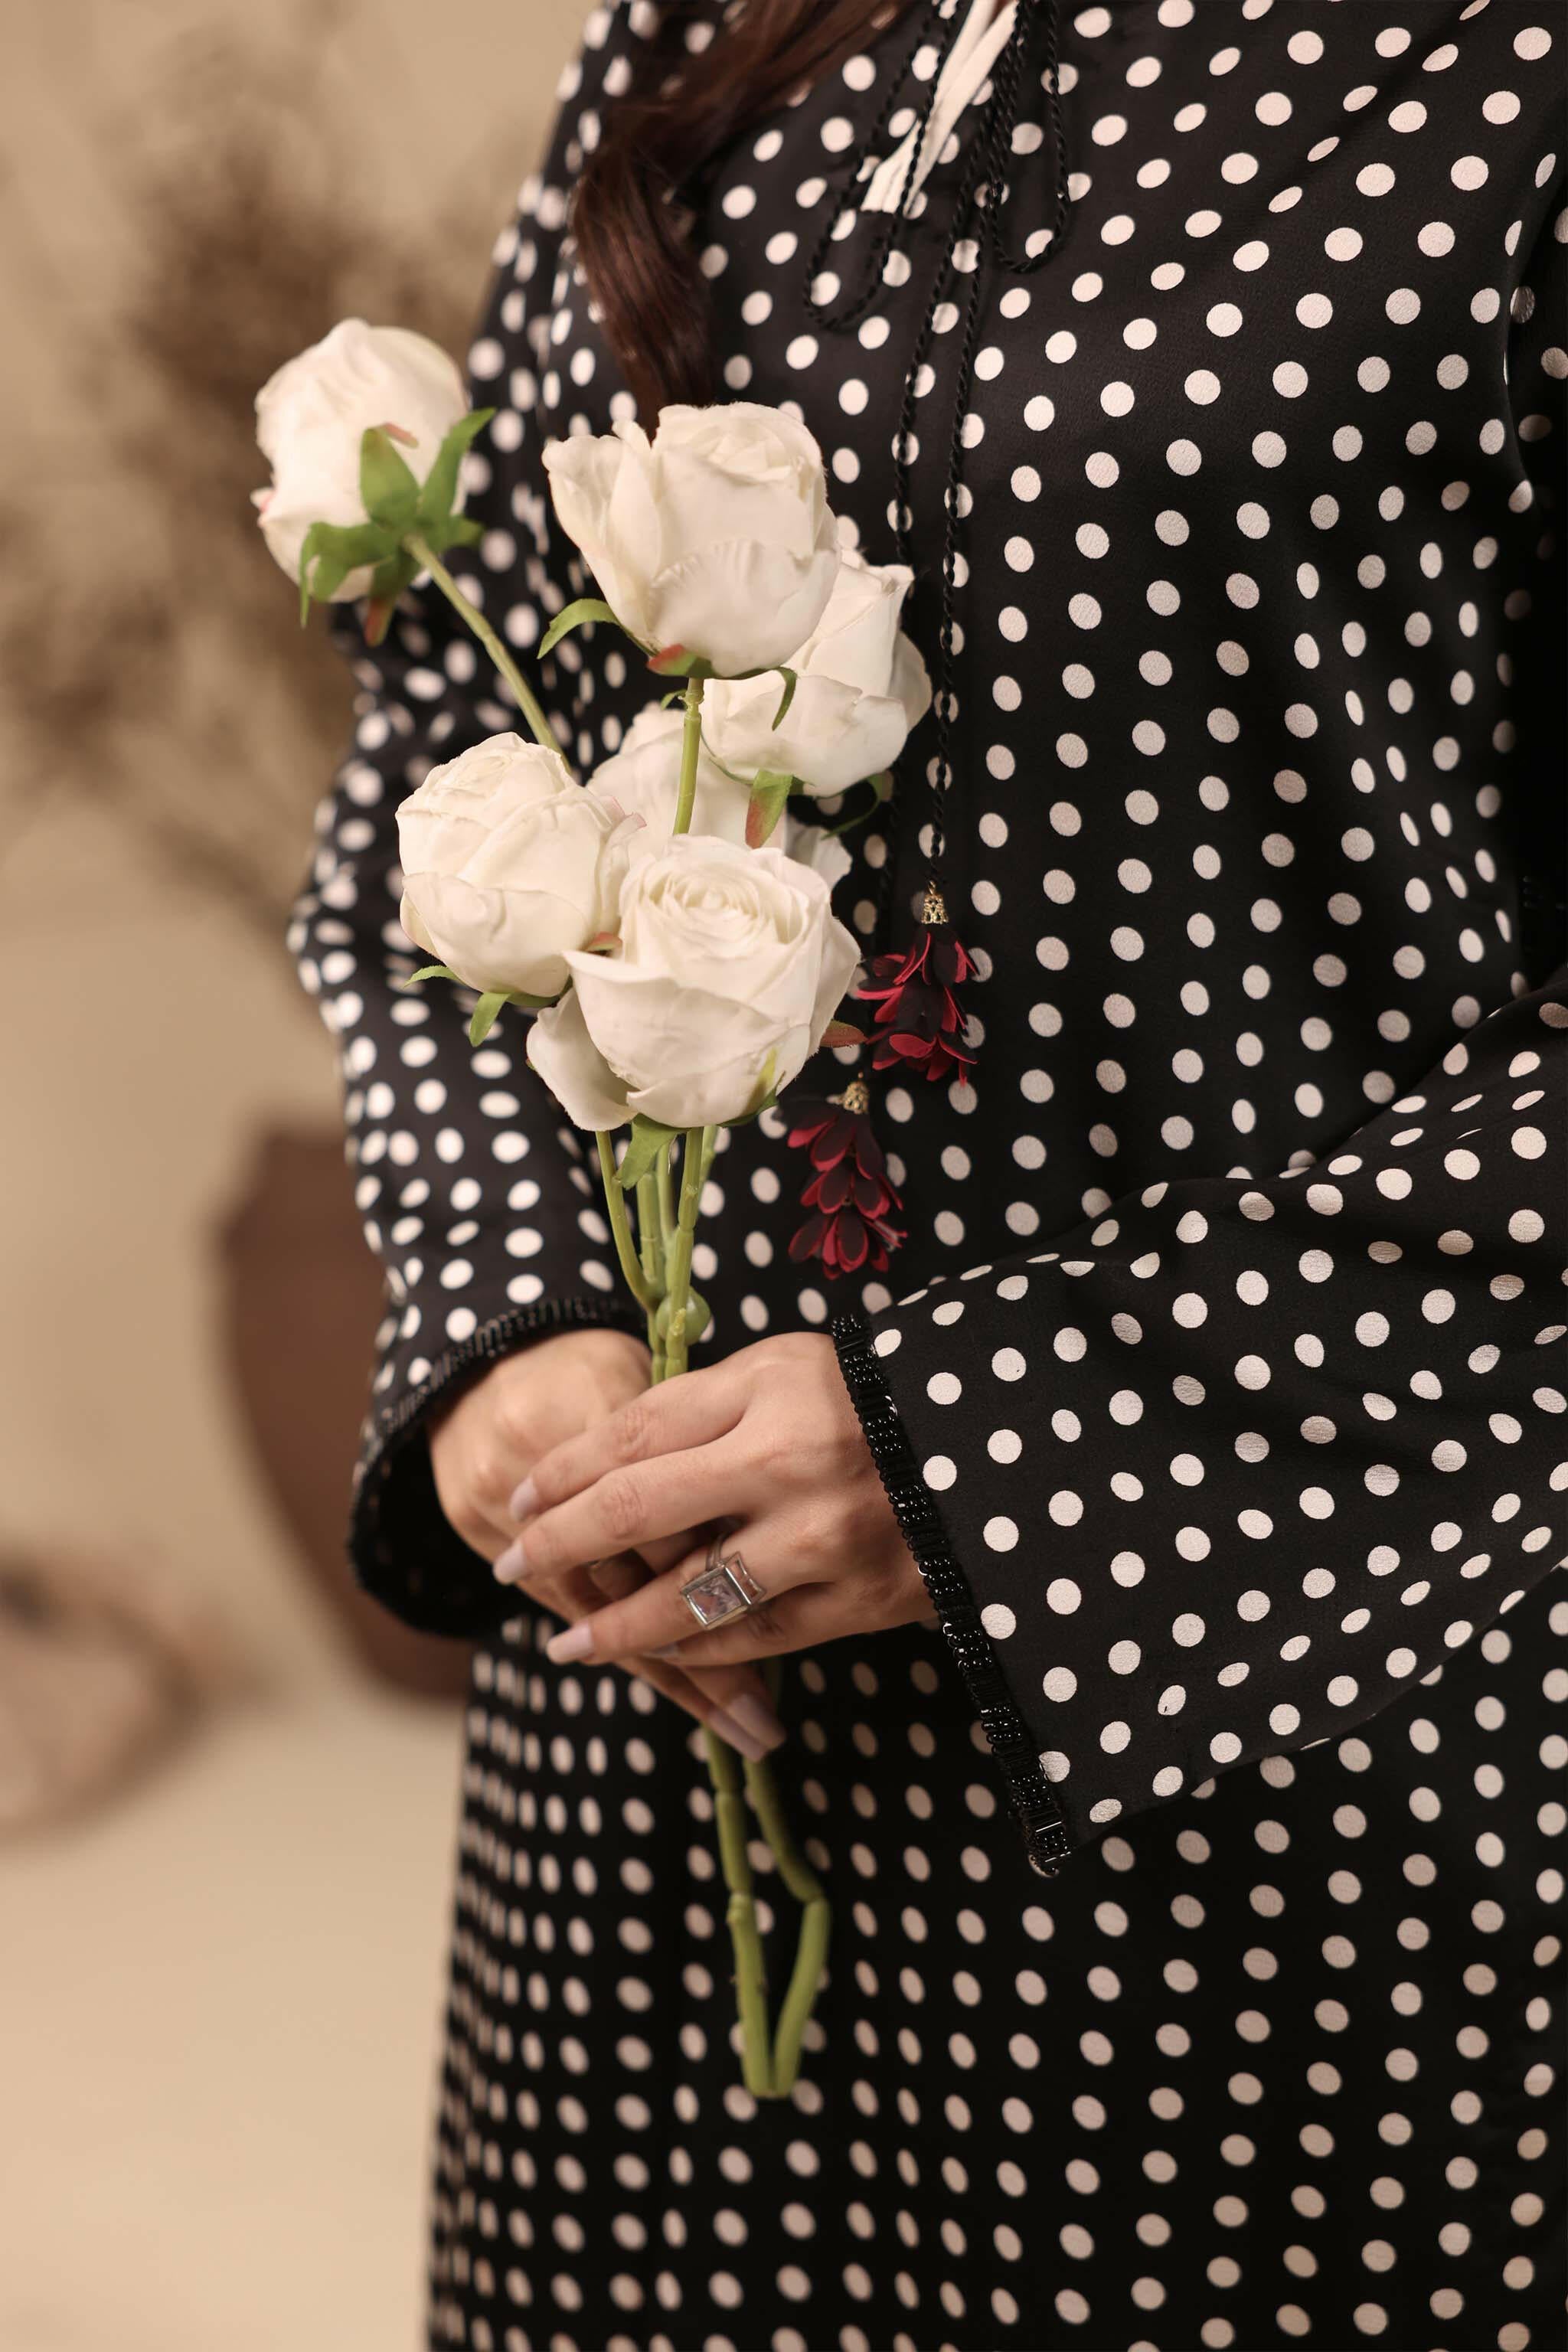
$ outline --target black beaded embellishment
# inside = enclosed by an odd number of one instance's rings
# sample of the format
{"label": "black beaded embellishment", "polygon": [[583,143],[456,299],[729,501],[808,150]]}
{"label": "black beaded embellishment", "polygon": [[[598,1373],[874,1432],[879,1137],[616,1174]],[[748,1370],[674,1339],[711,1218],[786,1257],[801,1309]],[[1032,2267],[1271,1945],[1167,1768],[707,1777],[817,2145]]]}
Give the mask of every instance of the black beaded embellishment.
{"label": "black beaded embellishment", "polygon": [[1031,1868],[1042,1877],[1054,1878],[1072,1847],[1068,1832],[1026,1725],[1016,1708],[963,1569],[952,1554],[939,1514],[918,1469],[904,1425],[879,1366],[868,1330],[853,1313],[836,1316],[830,1327],[841,1370],[868,1444],[904,1537],[933,1601],[944,1637],[963,1680],[1006,1788]]}

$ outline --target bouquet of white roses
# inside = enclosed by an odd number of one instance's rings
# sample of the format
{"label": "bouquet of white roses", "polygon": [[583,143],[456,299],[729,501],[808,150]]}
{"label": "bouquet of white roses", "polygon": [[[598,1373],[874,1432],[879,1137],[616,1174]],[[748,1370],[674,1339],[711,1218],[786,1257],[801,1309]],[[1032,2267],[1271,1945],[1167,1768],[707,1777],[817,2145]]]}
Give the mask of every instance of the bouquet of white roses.
{"label": "bouquet of white roses", "polygon": [[[603,593],[564,604],[540,645],[542,656],[579,625],[614,625],[635,644],[654,680],[679,681],[637,718],[619,750],[580,782],[515,659],[440,561],[479,535],[464,512],[463,457],[492,412],[469,410],[458,370],[423,338],[349,320],[274,376],[258,397],[258,437],[274,481],[256,500],[269,549],[309,602],[366,598],[366,637],[379,643],[398,597],[421,575],[430,575],[487,648],[531,735],[496,734],[428,773],[398,809],[404,930],[432,961],[409,975],[472,990],[475,1045],[508,1005],[531,1015],[527,1057],[575,1126],[593,1132],[624,1280],[645,1312],[655,1381],[679,1374],[710,1319],[690,1280],[702,1192],[721,1129],[752,1118],[774,1101],[821,1045],[860,1041],[837,1015],[859,962],[856,940],[831,911],[830,888],[849,860],[835,835],[788,813],[791,795],[831,796],[867,782],[874,807],[908,732],[930,703],[926,670],[898,621],[910,574],[841,548],[816,443],[786,412],[746,403],[663,409],[652,437],[637,423],[547,443],[543,456],[557,515]],[[744,1761],[744,1780],[785,1883],[805,1906],[795,1968],[771,2049],[737,1756],[705,1730],[730,1906],[746,2083],[760,2096],[788,2093],[826,1950],[826,1899],[790,1839],[768,1764]]]}

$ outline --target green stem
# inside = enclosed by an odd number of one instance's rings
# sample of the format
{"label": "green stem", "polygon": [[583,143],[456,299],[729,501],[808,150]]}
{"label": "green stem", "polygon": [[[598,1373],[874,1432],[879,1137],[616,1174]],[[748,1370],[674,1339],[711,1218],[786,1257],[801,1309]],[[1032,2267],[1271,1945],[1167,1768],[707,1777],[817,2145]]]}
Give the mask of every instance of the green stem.
{"label": "green stem", "polygon": [[405,533],[403,545],[429,572],[455,609],[489,653],[499,673],[506,679],[537,742],[561,756],[561,745],[542,708],[500,637],[476,605],[465,595],[442,562],[417,532]]}
{"label": "green stem", "polygon": [[651,1175],[641,1178],[637,1188],[638,1234],[643,1274],[656,1302],[647,1307],[647,1339],[651,1360],[650,1384],[658,1384],[664,1376],[665,1351],[663,1339],[658,1329],[657,1302],[663,1293],[664,1250],[655,1180]]}
{"label": "green stem", "polygon": [[765,1968],[748,1855],[745,1801],[735,1752],[705,1726],[703,1738],[712,1788],[721,1864],[730,1896],[727,1917],[735,1963],[736,1999],[742,2036],[742,2069],[746,2088],[758,2099],[773,2095],[772,2070],[768,2042]]}
{"label": "green stem", "polygon": [[676,1215],[669,1152],[671,1148],[667,1144],[660,1151],[656,1161],[655,1173],[658,1194],[658,1208],[663,1240],[663,1250],[667,1257],[673,1247],[676,1222]]}
{"label": "green stem", "polygon": [[710,1129],[696,1127],[686,1131],[683,1143],[679,1202],[673,1244],[669,1256],[667,1292],[668,1306],[667,1360],[670,1377],[686,1370],[688,1358],[687,1315],[692,1255],[703,1172],[703,1159]]}
{"label": "green stem", "polygon": [[[725,1916],[731,1944],[744,2085],[759,2100],[788,2097],[798,2077],[804,2038],[825,1971],[832,1916],[826,1893],[796,1847],[769,1763],[740,1760],[733,1750],[705,1725],[703,1735],[722,1872],[729,1895]],[[679,1208],[674,1204],[668,1146],[637,1187],[641,1262],[635,1257],[608,1133],[597,1134],[600,1164],[623,1271],[647,1310],[653,1383],[685,1371],[688,1353],[686,1328],[692,1254],[701,1194],[716,1151],[718,1128],[707,1126],[686,1130],[683,1139]],[[747,1847],[747,1795],[773,1856],[782,1885],[802,1907],[795,1963],[770,2048],[765,1960]],[[668,1336],[661,1343],[657,1325],[661,1294],[668,1298]],[[769,1661],[768,1688],[776,1694],[779,1662]]]}
{"label": "green stem", "polygon": [[658,1308],[658,1291],[649,1284],[639,1263],[630,1227],[625,1195],[618,1180],[611,1134],[597,1129],[596,1143],[605,1194],[622,1273],[638,1305],[650,1313]]}
{"label": "green stem", "polygon": [[680,835],[689,831],[694,803],[700,751],[701,747],[701,705],[705,683],[700,675],[688,678],[683,694],[684,717],[681,765],[673,835]]}
{"label": "green stem", "polygon": [[637,1188],[637,1223],[644,1275],[653,1291],[662,1297],[664,1276],[664,1246],[656,1181],[652,1174],[640,1178]]}
{"label": "green stem", "polygon": [[744,1778],[752,1802],[784,1885],[803,1908],[795,1964],[775,2031],[772,2066],[772,2096],[785,2097],[797,2079],[804,2035],[825,1970],[831,1921],[830,1907],[825,1891],[795,1845],[771,1765],[766,1759],[744,1761]]}

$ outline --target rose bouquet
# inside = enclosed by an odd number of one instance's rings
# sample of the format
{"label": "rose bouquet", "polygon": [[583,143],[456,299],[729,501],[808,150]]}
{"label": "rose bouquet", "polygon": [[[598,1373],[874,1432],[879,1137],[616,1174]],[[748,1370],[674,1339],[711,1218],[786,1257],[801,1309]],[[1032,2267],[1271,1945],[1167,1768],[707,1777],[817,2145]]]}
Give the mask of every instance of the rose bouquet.
{"label": "rose bouquet", "polygon": [[[931,692],[921,658],[898,625],[909,572],[868,564],[840,541],[816,443],[789,413],[752,404],[665,407],[651,436],[636,422],[548,443],[542,453],[556,513],[601,593],[564,604],[540,644],[542,656],[579,626],[615,626],[664,686],[612,755],[580,782],[514,657],[440,560],[480,535],[464,511],[464,457],[493,412],[469,410],[458,370],[421,337],[350,320],[279,371],[258,396],[258,438],[274,479],[256,499],[269,551],[298,583],[301,604],[365,598],[365,635],[379,643],[403,591],[427,574],[486,647],[531,736],[496,734],[427,773],[398,808],[403,929],[429,961],[407,977],[470,990],[475,1046],[508,1006],[531,1015],[527,1057],[574,1126],[593,1133],[621,1274],[645,1315],[654,1381],[679,1375],[711,1318],[691,1284],[694,1241],[719,1134],[771,1107],[820,1046],[863,1042],[837,1011],[858,973],[858,947],[831,909],[830,888],[850,862],[835,831],[798,821],[786,803],[865,789],[868,814]],[[741,1759],[705,1727],[734,1951],[745,2082],[758,2096],[787,2095],[826,1953],[827,1902],[791,1839],[768,1763],[744,1759],[744,1787],[803,1918],[795,1964],[771,2046],[762,1954],[748,1857]],[[798,1132],[816,1167],[798,1255],[883,1265],[897,1202],[864,1122],[859,1081],[810,1110]]]}

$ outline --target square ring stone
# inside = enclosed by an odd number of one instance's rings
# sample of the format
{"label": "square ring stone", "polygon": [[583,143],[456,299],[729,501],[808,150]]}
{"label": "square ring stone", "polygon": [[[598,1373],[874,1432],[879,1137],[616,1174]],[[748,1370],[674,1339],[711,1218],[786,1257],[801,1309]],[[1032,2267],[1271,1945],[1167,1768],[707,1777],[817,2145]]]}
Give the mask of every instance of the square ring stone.
{"label": "square ring stone", "polygon": [[755,1606],[763,1597],[762,1590],[737,1554],[702,1572],[681,1588],[683,1597],[700,1627],[712,1627]]}

